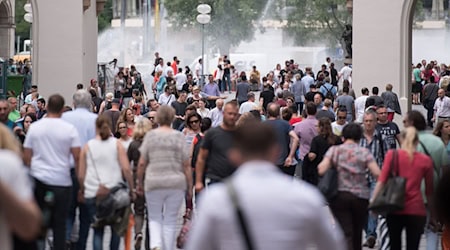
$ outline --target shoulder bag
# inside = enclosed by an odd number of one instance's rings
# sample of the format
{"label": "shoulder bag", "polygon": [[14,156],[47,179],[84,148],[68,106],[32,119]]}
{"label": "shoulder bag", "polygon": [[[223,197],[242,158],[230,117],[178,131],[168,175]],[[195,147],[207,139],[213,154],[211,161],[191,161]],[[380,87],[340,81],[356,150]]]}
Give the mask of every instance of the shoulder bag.
{"label": "shoulder bag", "polygon": [[[94,159],[91,151],[88,146],[88,152],[91,158],[94,169],[100,184],[98,190],[96,194],[96,210],[95,221],[92,227],[102,227],[106,225],[111,225],[116,226],[121,223],[124,219],[128,222],[126,214],[129,214],[129,211],[127,211],[131,203],[128,186],[125,183],[121,182],[115,186],[110,189],[105,186],[102,182],[98,173]],[[121,233],[117,232],[119,234]]]}
{"label": "shoulder bag", "polygon": [[338,194],[338,180],[337,159],[337,155],[336,151],[338,150],[338,147],[335,147],[332,156],[331,162],[331,166],[319,180],[318,184],[317,186],[319,190],[329,202],[331,200]]}
{"label": "shoulder bag", "polygon": [[369,205],[368,209],[374,212],[382,215],[386,215],[392,212],[403,210],[405,198],[406,180],[404,177],[398,176],[398,154],[397,150],[394,150],[392,159],[390,165],[390,171],[389,178],[383,187],[377,195]]}

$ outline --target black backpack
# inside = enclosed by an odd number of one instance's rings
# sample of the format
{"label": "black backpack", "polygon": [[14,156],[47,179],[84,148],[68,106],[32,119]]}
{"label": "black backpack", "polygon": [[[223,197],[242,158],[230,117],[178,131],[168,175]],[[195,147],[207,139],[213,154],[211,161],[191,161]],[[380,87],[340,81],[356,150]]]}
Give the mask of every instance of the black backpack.
{"label": "black backpack", "polygon": [[328,89],[324,84],[323,86],[326,90],[327,91],[325,97],[325,98],[330,99],[333,103],[334,99],[334,96],[332,92],[333,87],[332,85],[331,89]]}
{"label": "black backpack", "polygon": [[194,146],[192,156],[191,165],[194,169],[195,168],[198,156],[201,146],[201,145],[203,138],[204,137],[199,134],[198,134],[194,137],[197,138],[197,142]]}

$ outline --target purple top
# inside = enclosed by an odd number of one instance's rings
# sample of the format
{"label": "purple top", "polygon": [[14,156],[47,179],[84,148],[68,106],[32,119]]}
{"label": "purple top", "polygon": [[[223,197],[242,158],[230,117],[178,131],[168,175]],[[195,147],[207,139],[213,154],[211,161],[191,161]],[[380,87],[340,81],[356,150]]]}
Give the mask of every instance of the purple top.
{"label": "purple top", "polygon": [[317,129],[318,124],[318,120],[313,116],[309,115],[307,118],[302,121],[298,123],[294,124],[294,131],[297,135],[299,138],[299,156],[301,160],[303,160],[305,156],[310,150],[310,146],[314,137],[318,134]]}
{"label": "purple top", "polygon": [[203,88],[203,92],[210,96],[220,96],[220,92],[217,84],[213,83],[207,83]]}

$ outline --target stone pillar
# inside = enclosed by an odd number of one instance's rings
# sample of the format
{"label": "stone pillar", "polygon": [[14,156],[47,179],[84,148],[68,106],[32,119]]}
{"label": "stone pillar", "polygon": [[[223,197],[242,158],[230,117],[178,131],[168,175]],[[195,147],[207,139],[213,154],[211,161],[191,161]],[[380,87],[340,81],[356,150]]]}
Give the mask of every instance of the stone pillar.
{"label": "stone pillar", "polygon": [[97,78],[97,36],[98,32],[96,0],[91,0],[90,6],[91,7],[84,11],[83,16],[83,64],[83,83],[87,88],[90,84],[90,79]]}
{"label": "stone pillar", "polygon": [[[412,15],[411,10],[414,0],[400,0],[396,1],[386,0],[379,0],[375,1],[353,1],[353,87],[359,96],[362,87],[366,87],[379,86],[380,93],[385,91],[385,85],[390,82],[394,87],[393,91],[399,96],[402,113],[406,113],[410,108],[411,88],[410,80],[411,76],[411,29]],[[384,13],[381,19],[378,13]]]}
{"label": "stone pillar", "polygon": [[432,18],[436,20],[441,20],[443,17],[444,19],[444,0],[433,0],[432,3]]}
{"label": "stone pillar", "polygon": [[67,106],[72,104],[72,96],[76,88],[76,84],[83,82],[83,1],[65,0],[31,0],[33,11],[33,83],[38,85],[40,94],[47,98],[52,94],[57,93],[61,94],[65,98]]}

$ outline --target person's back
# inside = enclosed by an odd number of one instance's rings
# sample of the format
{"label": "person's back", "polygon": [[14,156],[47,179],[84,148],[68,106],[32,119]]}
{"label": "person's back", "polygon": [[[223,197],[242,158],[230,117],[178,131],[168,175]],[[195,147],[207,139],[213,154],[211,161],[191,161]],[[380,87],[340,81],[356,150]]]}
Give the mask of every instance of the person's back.
{"label": "person's back", "polygon": [[237,91],[237,94],[236,99],[241,103],[247,101],[247,94],[250,90],[250,86],[247,81],[242,81],[238,83],[236,87]]}
{"label": "person's back", "polygon": [[[235,189],[238,190],[237,195],[247,222],[248,228],[256,249],[297,249],[310,244],[317,245],[317,249],[346,249],[340,231],[331,227],[331,216],[326,210],[323,199],[316,189],[302,182],[294,182],[291,177],[282,174],[276,167],[263,162],[259,167],[242,165],[230,179]],[[198,210],[201,214],[195,223],[196,227],[191,235],[186,249],[190,250],[231,249],[246,249],[243,236],[225,184],[220,183],[211,187],[200,202]],[[286,194],[286,190],[290,190],[288,195],[281,195]],[[324,237],[325,232],[330,237]]]}
{"label": "person's back", "polygon": [[116,129],[117,120],[118,122],[120,115],[120,111],[118,110],[114,110],[110,109],[108,110],[107,110],[102,114],[108,117],[110,119],[112,127],[110,128],[113,135],[114,134],[117,132]]}
{"label": "person's back", "polygon": [[317,190],[302,181],[294,182],[291,177],[285,175],[273,163],[278,156],[278,149],[277,135],[272,125],[266,122],[262,123],[254,121],[239,126],[233,135],[233,155],[240,159],[242,163],[233,175],[222,183],[217,183],[204,192],[199,203],[195,226],[190,233],[186,249],[190,250],[231,249],[248,249],[237,214],[237,206],[242,212],[242,219],[247,226],[249,237],[254,249],[298,249],[313,245],[319,250],[332,249],[346,249],[342,234],[339,228],[333,228],[331,214],[326,211],[325,202]]}
{"label": "person's back", "polygon": [[429,154],[433,161],[434,165],[434,183],[437,183],[439,178],[438,177],[440,174],[441,168],[449,163],[449,159],[448,159],[445,146],[440,138],[432,134],[428,133],[424,131],[419,131],[419,144],[417,148],[418,151],[424,153],[428,155]]}
{"label": "person's back", "polygon": [[352,121],[354,106],[354,100],[352,96],[348,95],[340,95],[342,96],[338,96],[336,100],[337,106],[338,107],[345,107],[345,108],[347,111],[347,121]]}

